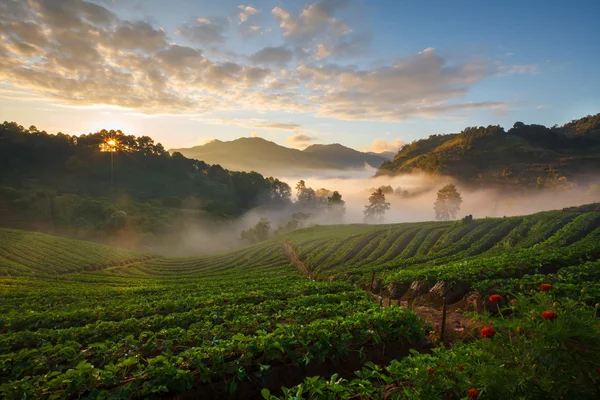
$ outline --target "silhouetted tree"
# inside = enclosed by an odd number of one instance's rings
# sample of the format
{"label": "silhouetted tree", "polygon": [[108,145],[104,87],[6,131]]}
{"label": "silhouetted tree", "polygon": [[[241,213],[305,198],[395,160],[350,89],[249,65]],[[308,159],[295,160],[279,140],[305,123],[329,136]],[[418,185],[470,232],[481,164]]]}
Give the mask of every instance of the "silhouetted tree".
{"label": "silhouetted tree", "polygon": [[448,184],[438,191],[437,198],[434,207],[436,214],[436,220],[448,220],[455,219],[462,203],[462,199],[456,188],[453,184]]}
{"label": "silhouetted tree", "polygon": [[315,191],[311,188],[306,187],[304,180],[300,180],[296,186],[297,196],[297,201],[300,206],[304,208],[315,208],[316,204],[316,195]]}
{"label": "silhouetted tree", "polygon": [[338,191],[334,191],[331,196],[327,198],[327,211],[330,217],[336,221],[342,221],[345,211],[345,202],[342,198],[342,195]]}
{"label": "silhouetted tree", "polygon": [[370,223],[379,223],[383,222],[384,218],[385,212],[390,209],[390,203],[386,202],[385,194],[381,188],[378,188],[369,198],[369,204],[365,208],[364,212],[365,218],[365,222]]}
{"label": "silhouetted tree", "polygon": [[388,185],[387,186],[383,185],[378,188],[381,189],[383,193],[387,195],[389,194],[393,194],[394,192],[394,190],[392,186]]}

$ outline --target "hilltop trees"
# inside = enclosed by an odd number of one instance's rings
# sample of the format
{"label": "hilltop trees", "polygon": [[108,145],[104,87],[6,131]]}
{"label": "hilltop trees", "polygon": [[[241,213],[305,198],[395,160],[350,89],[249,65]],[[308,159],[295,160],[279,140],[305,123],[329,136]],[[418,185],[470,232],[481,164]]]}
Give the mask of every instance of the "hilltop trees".
{"label": "hilltop trees", "polygon": [[462,203],[462,199],[461,196],[453,184],[448,184],[438,191],[437,198],[434,207],[436,214],[436,219],[444,221],[448,220],[455,219]]}
{"label": "hilltop trees", "polygon": [[218,165],[209,165],[201,161],[186,158],[180,153],[169,154],[160,143],[156,143],[149,137],[128,135],[118,130],[103,130],[85,135],[73,136],[60,133],[53,135],[32,126],[27,129],[15,123],[3,122],[0,128],[0,185],[22,189],[52,189],[61,195],[70,194],[86,197],[102,198],[113,197],[113,172],[115,198],[125,197],[137,201],[147,202],[154,201],[159,203],[166,199],[177,199],[176,203],[185,204],[184,199],[199,198],[198,208],[211,214],[230,217],[237,216],[258,205],[268,203],[269,206],[290,204],[291,190],[288,185],[274,178],[266,178],[255,172],[239,172],[229,171]]}
{"label": "hilltop trees", "polygon": [[291,190],[290,186],[286,183],[276,178],[268,177],[266,181],[270,188],[268,201],[271,205],[280,206],[286,206],[291,204]]}
{"label": "hilltop trees", "polygon": [[384,219],[385,212],[390,209],[390,203],[386,202],[385,192],[380,188],[373,192],[369,198],[369,204],[365,208],[364,213],[365,217],[364,218],[365,222],[370,223],[382,223]]}
{"label": "hilltop trees", "polygon": [[316,204],[319,209],[324,209],[328,207],[328,199],[331,195],[332,197],[333,192],[325,188],[320,188],[315,192],[316,198]]}
{"label": "hilltop trees", "polygon": [[316,207],[316,195],[315,191],[311,188],[307,187],[304,180],[300,180],[296,186],[297,198],[297,202],[301,207],[309,209]]}

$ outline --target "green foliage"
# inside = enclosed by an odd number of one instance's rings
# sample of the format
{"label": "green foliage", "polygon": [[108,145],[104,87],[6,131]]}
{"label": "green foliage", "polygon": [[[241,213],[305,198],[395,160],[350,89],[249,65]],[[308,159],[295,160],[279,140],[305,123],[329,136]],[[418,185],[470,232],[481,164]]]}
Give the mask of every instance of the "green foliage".
{"label": "green foliage", "polygon": [[[393,160],[384,162],[378,171],[378,175],[390,175],[410,173],[417,170],[433,174],[440,173],[452,176],[465,184],[492,186],[502,186],[517,189],[543,187],[544,178],[540,173],[540,165],[545,165],[554,170],[561,180],[560,185],[550,184],[544,187],[548,190],[562,189],[566,182],[574,182],[581,178],[585,181],[588,173],[598,171],[589,161],[600,159],[600,114],[572,121],[560,127],[547,128],[541,125],[527,125],[517,121],[507,133],[501,126],[475,127],[467,127],[459,134],[434,135],[403,146]],[[537,184],[538,176],[542,182]]]}
{"label": "green foliage", "polygon": [[385,309],[378,306],[369,295],[345,282],[330,283],[314,282],[298,275],[290,265],[278,243],[267,242],[257,246],[203,258],[171,259],[157,258],[90,273],[3,278],[0,283],[0,392],[3,398],[145,398],[183,393],[195,387],[216,388],[216,392],[237,391],[240,384],[249,380],[258,382],[269,373],[271,365],[304,365],[334,360],[338,362],[347,357],[360,354],[362,348],[399,341],[416,342],[424,336],[417,316],[401,308]]}
{"label": "green foliage", "polygon": [[[284,389],[283,396],[274,396],[266,392],[262,393],[265,399],[309,399],[313,398],[336,399],[369,398],[424,399],[455,399],[466,398],[470,388],[478,391],[478,397],[488,399],[564,399],[568,398],[593,399],[597,397],[600,378],[597,369],[597,361],[600,357],[600,329],[594,318],[593,310],[575,300],[566,300],[555,304],[556,296],[540,293],[533,296],[516,296],[514,305],[506,308],[512,312],[509,317],[483,318],[483,326],[492,326],[497,332],[493,338],[474,338],[472,342],[458,344],[452,348],[438,347],[429,354],[412,353],[410,357],[393,361],[385,368],[369,363],[351,380],[342,379],[336,374],[322,378],[317,377],[307,378],[298,386]],[[546,310],[557,311],[558,317],[555,321],[545,321],[541,315]]]}
{"label": "green foliage", "polygon": [[[51,135],[34,127],[27,129],[15,123],[4,122],[0,127],[0,185],[33,191],[51,189],[59,195],[70,194],[86,197],[120,198],[129,197],[139,201],[164,200],[185,205],[185,200],[193,196],[199,200],[194,207],[214,214],[236,216],[259,204],[278,206],[289,204],[291,191],[288,185],[274,178],[267,179],[255,172],[233,172],[225,170],[218,165],[209,165],[201,161],[189,159],[176,152],[171,155],[149,137],[126,135],[120,131],[102,131],[79,136],[71,136],[60,133]],[[115,140],[115,145],[105,152],[107,140]]]}
{"label": "green foliage", "polygon": [[[351,379],[341,378],[337,367],[355,358],[364,360],[366,349],[416,344],[423,339],[423,327],[414,313],[398,307],[379,307],[372,296],[345,281],[315,282],[296,273],[279,239],[196,259],[151,257],[82,242],[19,231],[0,231],[0,267],[12,272],[0,280],[0,395],[4,398],[152,398],[170,396],[197,390],[219,397],[228,392],[240,393],[242,387],[266,385],[260,394],[266,399],[359,398],[438,399],[466,398],[469,389],[477,389],[480,398],[596,399],[599,382],[600,332],[593,306],[600,300],[600,207],[591,205],[512,218],[474,220],[469,223],[433,222],[386,225],[316,226],[286,234],[282,238],[318,276],[344,278],[366,283],[374,270],[385,283],[438,282],[467,282],[486,297],[496,292],[505,299],[495,314],[470,315],[479,325],[493,327],[497,333],[492,339],[482,339],[476,330],[471,341],[395,360],[384,366],[368,363]],[[278,392],[277,374],[295,368],[300,371],[325,365],[334,368],[322,377],[305,376],[302,384]],[[559,315],[553,322],[541,318],[546,309]],[[540,283],[553,283],[552,291],[539,293]]]}

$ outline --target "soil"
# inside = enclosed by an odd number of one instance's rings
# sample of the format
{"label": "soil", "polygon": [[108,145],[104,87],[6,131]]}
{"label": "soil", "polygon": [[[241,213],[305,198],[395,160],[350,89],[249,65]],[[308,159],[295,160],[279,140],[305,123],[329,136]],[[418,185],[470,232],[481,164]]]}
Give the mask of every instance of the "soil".
{"label": "soil", "polygon": [[[467,300],[463,299],[458,302],[446,307],[446,321],[443,342],[445,345],[450,346],[459,341],[469,341],[478,336],[478,332],[483,325],[479,322],[472,320],[463,314],[468,311],[474,311],[473,305],[468,304]],[[431,329],[428,333],[428,336],[433,343],[439,343],[441,338],[441,331],[443,315],[442,311],[442,307],[436,307],[429,305],[419,305],[417,296],[416,303],[412,305],[412,310],[417,316],[431,325]],[[384,297],[383,306],[399,306],[403,308],[409,308],[409,301],[399,300],[391,300]],[[379,298],[379,296],[374,297]]]}

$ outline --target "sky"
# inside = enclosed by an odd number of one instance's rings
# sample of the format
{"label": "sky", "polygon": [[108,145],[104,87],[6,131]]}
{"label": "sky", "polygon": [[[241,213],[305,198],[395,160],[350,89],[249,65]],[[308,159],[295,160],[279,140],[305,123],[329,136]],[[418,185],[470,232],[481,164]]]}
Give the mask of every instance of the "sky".
{"label": "sky", "polygon": [[26,127],[34,125],[51,133],[83,134],[105,129],[119,129],[129,134],[150,136],[170,149],[200,145],[212,139],[228,140],[255,135],[291,147],[303,148],[314,143],[340,143],[359,150],[396,151],[403,144],[434,134],[460,132],[464,127],[495,124],[510,128],[516,120],[550,126],[600,112],[600,25],[597,21],[600,1],[527,0],[494,2],[458,0],[425,1],[381,0],[235,1],[227,0],[0,0],[0,120],[14,121]]}

